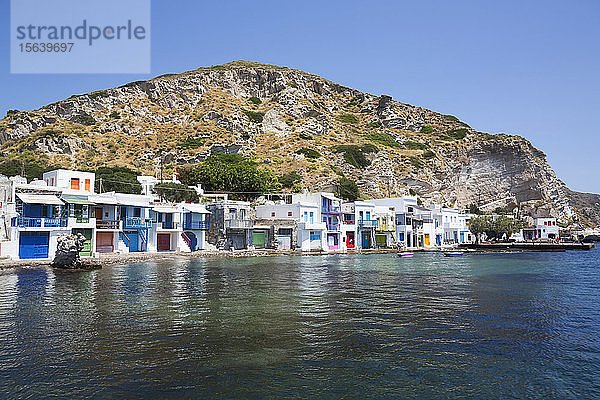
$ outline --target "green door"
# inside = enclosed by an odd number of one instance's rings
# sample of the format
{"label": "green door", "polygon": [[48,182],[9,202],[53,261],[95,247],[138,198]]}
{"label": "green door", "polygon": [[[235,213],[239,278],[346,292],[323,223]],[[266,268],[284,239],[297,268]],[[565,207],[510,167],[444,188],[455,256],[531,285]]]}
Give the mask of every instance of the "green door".
{"label": "green door", "polygon": [[265,233],[263,232],[253,232],[253,243],[255,247],[265,247]]}
{"label": "green door", "polygon": [[89,256],[88,257],[92,255],[92,229],[86,229],[78,228],[72,230],[73,234],[76,234],[81,233],[86,239],[83,250],[79,253],[81,257],[85,256]]}

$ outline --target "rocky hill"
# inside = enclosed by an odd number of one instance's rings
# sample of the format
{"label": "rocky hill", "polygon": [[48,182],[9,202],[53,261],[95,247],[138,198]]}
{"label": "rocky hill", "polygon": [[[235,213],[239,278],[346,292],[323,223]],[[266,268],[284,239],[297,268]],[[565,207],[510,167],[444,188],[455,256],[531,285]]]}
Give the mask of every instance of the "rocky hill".
{"label": "rocky hill", "polygon": [[74,96],[34,111],[11,112],[0,123],[1,158],[6,159],[23,157],[69,168],[92,168],[103,165],[125,165],[153,175],[162,161],[168,172],[177,166],[200,162],[214,151],[247,154],[279,174],[296,171],[303,177],[302,186],[314,190],[331,188],[341,174],[356,181],[365,196],[378,197],[418,193],[424,200],[462,206],[474,203],[489,208],[518,204],[527,212],[553,215],[567,221],[575,218],[587,225],[600,224],[600,196],[573,192],[554,175],[543,154],[522,137],[479,133],[454,117],[396,101],[385,95],[378,96],[351,89],[302,71],[276,66],[239,61],[177,74],[164,75],[147,81],[132,82],[120,87]]}

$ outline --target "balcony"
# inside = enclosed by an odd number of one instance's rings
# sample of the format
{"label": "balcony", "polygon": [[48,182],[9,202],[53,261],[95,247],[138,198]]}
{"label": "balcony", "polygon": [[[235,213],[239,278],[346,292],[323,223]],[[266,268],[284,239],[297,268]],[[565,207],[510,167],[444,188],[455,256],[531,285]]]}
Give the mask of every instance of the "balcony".
{"label": "balcony", "polygon": [[211,227],[209,221],[186,221],[188,222],[184,222],[183,227],[184,230],[207,230]]}
{"label": "balcony", "polygon": [[322,207],[321,212],[324,213],[341,213],[341,207],[339,206],[331,206],[329,207]]}
{"label": "balcony", "polygon": [[359,220],[359,227],[364,228],[370,228],[377,227],[377,224],[378,226],[377,220]]}
{"label": "balcony", "polygon": [[96,220],[96,228],[99,229],[119,230],[120,228],[120,221],[118,220]]}
{"label": "balcony", "polygon": [[42,217],[38,218],[26,217],[13,217],[11,220],[11,227],[30,228],[36,228],[59,227],[67,227],[68,223],[68,218],[50,218]]}
{"label": "balcony", "polygon": [[143,218],[139,217],[127,217],[124,222],[124,229],[139,229],[150,228],[152,223],[152,222]]}
{"label": "balcony", "polygon": [[342,223],[344,225],[354,225],[356,224],[356,220],[343,220]]}
{"label": "balcony", "polygon": [[325,223],[326,222],[300,222],[298,225],[298,229],[307,230],[320,231],[328,229]]}
{"label": "balcony", "polygon": [[157,223],[157,230],[177,230],[180,224],[176,222],[170,221],[168,222],[164,222],[158,223],[154,222],[156,225]]}
{"label": "balcony", "polygon": [[224,220],[224,224],[225,228],[236,229],[249,229],[253,227],[253,221],[251,220],[247,220],[227,219],[229,220]]}

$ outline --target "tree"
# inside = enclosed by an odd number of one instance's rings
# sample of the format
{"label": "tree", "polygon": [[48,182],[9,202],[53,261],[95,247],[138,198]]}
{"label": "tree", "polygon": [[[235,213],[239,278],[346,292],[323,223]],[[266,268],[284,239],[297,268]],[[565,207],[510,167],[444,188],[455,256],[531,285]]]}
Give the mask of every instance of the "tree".
{"label": "tree", "polygon": [[181,182],[187,185],[191,185],[202,184],[203,188],[208,191],[231,192],[239,194],[235,197],[250,199],[257,197],[263,193],[279,189],[280,186],[274,173],[270,169],[266,168],[259,169],[257,163],[246,157],[236,154],[231,154],[213,153],[205,161],[196,166],[190,167],[191,169],[180,168],[178,170]]}
{"label": "tree", "polygon": [[474,234],[476,239],[476,243],[479,243],[479,239],[481,234],[488,232],[491,225],[491,218],[487,216],[478,216],[471,219],[469,223],[469,228],[470,232]]}
{"label": "tree", "polygon": [[341,198],[347,200],[351,202],[355,201],[359,198],[360,194],[359,189],[355,182],[345,177],[341,177],[337,183],[337,188],[336,195]]}
{"label": "tree", "polygon": [[153,192],[158,195],[163,199],[169,202],[184,202],[199,203],[199,197],[196,190],[190,188],[185,185],[179,183],[173,182],[164,182],[166,183],[161,183],[154,186]]}
{"label": "tree", "polygon": [[294,187],[296,183],[298,183],[302,181],[302,176],[295,171],[290,172],[290,173],[279,176],[278,179],[279,182],[283,188],[292,188]]}
{"label": "tree", "polygon": [[142,185],[136,180],[139,173],[126,167],[100,167],[95,171],[96,177],[95,184],[97,193],[100,193],[100,182],[102,182],[102,192],[109,192],[113,191],[123,193],[140,194],[142,190]]}
{"label": "tree", "polygon": [[522,221],[518,220],[504,216],[499,216],[494,222],[494,228],[496,235],[497,239],[505,234],[506,234],[507,238],[513,234],[519,232],[523,227]]}
{"label": "tree", "polygon": [[480,211],[479,207],[475,204],[474,203],[469,206],[469,213],[474,214],[480,215],[485,213],[481,210]]}
{"label": "tree", "polygon": [[48,171],[61,168],[61,166],[49,165],[45,162],[41,160],[37,160],[29,155],[25,155],[22,159],[9,159],[5,160],[0,163],[0,173],[8,177],[19,175],[23,175],[29,181],[36,179],[41,179],[43,174]]}

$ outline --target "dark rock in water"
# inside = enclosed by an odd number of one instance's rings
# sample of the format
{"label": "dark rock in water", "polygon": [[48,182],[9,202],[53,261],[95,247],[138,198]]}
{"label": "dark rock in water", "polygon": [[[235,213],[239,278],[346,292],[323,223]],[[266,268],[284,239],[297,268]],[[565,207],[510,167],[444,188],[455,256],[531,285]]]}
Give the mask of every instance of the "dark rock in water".
{"label": "dark rock in water", "polygon": [[86,267],[82,262],[79,252],[83,250],[86,239],[80,232],[76,235],[65,235],[57,238],[57,248],[54,260],[53,260],[52,265],[57,268],[76,269],[82,269]]}

